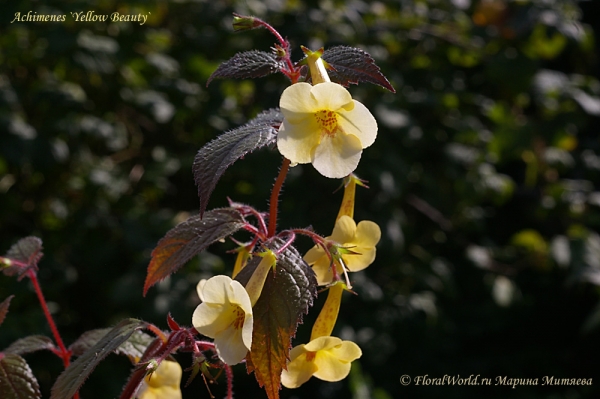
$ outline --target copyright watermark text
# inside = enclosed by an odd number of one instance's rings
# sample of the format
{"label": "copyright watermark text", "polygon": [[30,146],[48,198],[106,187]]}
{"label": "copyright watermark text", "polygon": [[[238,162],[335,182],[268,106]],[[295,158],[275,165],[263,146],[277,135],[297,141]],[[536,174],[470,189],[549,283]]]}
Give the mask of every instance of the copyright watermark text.
{"label": "copyright watermark text", "polygon": [[404,386],[412,385],[419,386],[508,386],[514,389],[519,386],[589,386],[593,385],[593,378],[563,378],[552,376],[544,376],[540,378],[517,378],[506,376],[482,377],[478,374],[472,374],[468,376],[454,375],[444,375],[440,377],[432,377],[427,374],[423,375],[412,376],[405,374],[400,377],[400,383]]}

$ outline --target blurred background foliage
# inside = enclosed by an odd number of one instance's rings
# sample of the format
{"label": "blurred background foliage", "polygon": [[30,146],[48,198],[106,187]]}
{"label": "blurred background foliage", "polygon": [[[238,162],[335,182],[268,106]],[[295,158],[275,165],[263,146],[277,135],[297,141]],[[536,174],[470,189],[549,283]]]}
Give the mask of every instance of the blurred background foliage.
{"label": "blurred background foliage", "polygon": [[[89,329],[106,327],[126,317],[143,318],[165,328],[167,312],[186,325],[197,302],[194,285],[200,278],[232,270],[231,243],[217,244],[142,298],[142,288],[151,249],[167,230],[199,209],[190,166],[198,149],[221,132],[240,125],[265,108],[275,107],[287,82],[282,74],[252,81],[206,81],[218,64],[242,50],[268,50],[275,40],[265,30],[233,34],[231,12],[260,16],[291,40],[296,61],[302,56],[298,46],[352,45],[370,52],[396,89],[397,95],[367,84],[350,87],[352,94],[371,109],[381,125],[376,143],[365,151],[356,173],[371,186],[358,192],[356,218],[377,221],[384,233],[375,265],[352,276],[358,297],[345,297],[335,334],[356,341],[365,352],[347,380],[335,384],[312,380],[297,390],[283,390],[283,398],[394,398],[398,397],[597,398],[600,325],[600,146],[596,130],[600,108],[598,56],[599,2],[559,0],[366,0],[126,1],[21,1],[3,2],[0,27],[0,247],[2,254],[21,237],[34,234],[44,240],[45,253],[38,276],[67,343]],[[314,226],[323,235],[331,232],[341,197],[339,182],[320,177],[309,165],[292,168],[281,199],[280,227]],[[226,206],[226,197],[264,209],[281,158],[277,151],[261,150],[238,162],[222,177],[208,207]],[[593,387],[401,387],[401,374],[529,378],[594,378]],[[2,348],[20,336],[50,333],[28,282],[1,277],[0,298],[16,294],[0,334]],[[103,363],[81,389],[83,399],[116,397],[128,377],[129,361],[113,356]],[[60,360],[47,352],[27,356],[46,396],[61,367]],[[149,14],[147,23],[75,22],[69,12]],[[236,397],[264,397],[253,376],[237,365],[235,383]],[[15,13],[66,14],[66,22],[12,22]],[[299,329],[297,343],[307,341],[321,298]],[[210,397],[201,381],[193,382],[184,397]],[[224,395],[223,383],[210,388],[217,397]],[[300,238],[298,247],[305,251],[311,243]],[[185,369],[190,359],[178,356]]]}

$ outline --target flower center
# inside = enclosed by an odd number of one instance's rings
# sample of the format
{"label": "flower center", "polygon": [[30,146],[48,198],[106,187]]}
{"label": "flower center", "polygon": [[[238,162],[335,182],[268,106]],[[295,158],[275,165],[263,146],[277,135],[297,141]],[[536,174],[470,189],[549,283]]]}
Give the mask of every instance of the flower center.
{"label": "flower center", "polygon": [[245,312],[238,306],[236,306],[232,309],[233,313],[233,317],[232,326],[237,330],[242,329],[245,319]]}
{"label": "flower center", "polygon": [[306,356],[306,360],[309,362],[313,361],[316,356],[316,352],[307,351]]}
{"label": "flower center", "polygon": [[341,128],[338,123],[337,116],[336,112],[328,110],[320,110],[315,113],[315,117],[320,128],[322,136],[326,135],[329,136],[334,136],[339,129],[341,132]]}

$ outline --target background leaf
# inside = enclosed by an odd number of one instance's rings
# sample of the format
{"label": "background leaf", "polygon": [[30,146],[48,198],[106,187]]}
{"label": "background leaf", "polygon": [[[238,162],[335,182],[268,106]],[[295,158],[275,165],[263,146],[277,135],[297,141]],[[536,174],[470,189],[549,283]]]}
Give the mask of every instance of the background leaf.
{"label": "background leaf", "polygon": [[222,63],[208,79],[207,85],[215,78],[238,78],[242,79],[262,77],[277,72],[281,67],[281,63],[274,54],[261,51],[253,50],[244,52],[238,53],[230,59]]}
{"label": "background leaf", "polygon": [[58,378],[52,388],[51,395],[51,399],[57,399],[70,398],[74,395],[100,362],[111,353],[119,348],[124,342],[128,340],[135,331],[143,328],[148,324],[142,321],[134,319],[125,319],[115,326],[94,345],[87,351],[73,362]]}
{"label": "background leaf", "polygon": [[220,177],[231,164],[248,153],[275,142],[279,126],[283,120],[283,116],[277,107],[261,113],[244,125],[235,129],[222,134],[201,148],[195,158],[193,166],[194,179],[198,187],[198,194],[200,201],[200,214],[202,215],[207,205],[210,195],[214,189]]}
{"label": "background leaf", "polygon": [[15,295],[11,295],[1,302],[0,305],[0,325],[2,324],[8,312],[10,302],[14,296]]}
{"label": "background leaf", "polygon": [[22,357],[15,354],[8,354],[6,355],[0,354],[0,391],[2,399],[36,399],[41,398],[41,394],[38,383],[29,366],[26,361]]}
{"label": "background leaf", "polygon": [[356,84],[360,82],[367,82],[381,86],[395,94],[395,89],[381,72],[379,68],[370,54],[360,49],[347,46],[335,46],[325,50],[321,58],[336,70],[328,70],[330,78],[334,82],[347,86],[351,83]]}
{"label": "background leaf", "polygon": [[[10,248],[5,257],[25,263],[30,266],[37,265],[37,264],[43,255],[42,250],[42,240],[34,236],[30,236],[21,239]],[[23,268],[14,265],[3,268],[2,270],[5,275],[12,276],[23,270]]]}
{"label": "background leaf", "polygon": [[[246,358],[248,371],[253,371],[260,385],[264,387],[270,399],[274,399],[279,397],[281,373],[286,364],[291,344],[291,340],[295,335],[298,324],[302,322],[303,315],[307,313],[316,295],[316,279],[313,271],[304,261],[302,257],[294,247],[290,246],[278,256],[275,274],[271,271],[268,276],[261,295],[253,309],[254,315],[253,341],[251,351]],[[254,257],[238,275],[236,279],[245,284],[260,261],[261,257]],[[279,238],[265,246],[275,251],[284,243]]]}
{"label": "background leaf", "polygon": [[[137,359],[141,358],[147,348],[154,339],[154,337],[142,331],[136,330],[133,334],[114,351],[114,353],[126,355],[132,359]],[[81,335],[74,343],[70,345],[69,349],[72,350],[74,356],[81,356],[107,334],[112,329],[108,328],[103,329],[97,329],[88,331]]]}
{"label": "background leaf", "polygon": [[200,215],[193,216],[170,230],[158,243],[156,247],[152,252],[152,258],[148,268],[144,289],[144,295],[151,286],[173,273],[192,258],[214,242],[230,235],[242,228],[245,222],[240,213],[232,208],[222,208],[206,212],[203,219]]}
{"label": "background leaf", "polygon": [[55,348],[53,341],[48,337],[40,335],[34,335],[25,337],[14,342],[2,352],[9,354],[23,355],[24,354],[46,349],[49,350]]}

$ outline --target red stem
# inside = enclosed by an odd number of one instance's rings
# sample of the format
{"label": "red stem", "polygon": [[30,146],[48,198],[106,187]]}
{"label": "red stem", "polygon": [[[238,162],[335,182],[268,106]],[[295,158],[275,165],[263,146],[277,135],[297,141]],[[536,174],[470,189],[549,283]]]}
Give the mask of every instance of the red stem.
{"label": "red stem", "polygon": [[[66,370],[70,363],[71,351],[66,348],[51,314],[48,307],[35,272],[34,270],[30,269],[27,274],[31,281],[43,311],[56,342],[60,350],[61,351],[57,353],[62,360]],[[79,394],[77,391],[73,398],[75,399],[79,399]]]}
{"label": "red stem", "polygon": [[277,219],[278,205],[279,195],[288,171],[289,170],[290,160],[286,158],[284,158],[280,171],[273,188],[270,199],[270,207],[269,220],[268,237],[273,237],[275,234]]}

